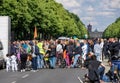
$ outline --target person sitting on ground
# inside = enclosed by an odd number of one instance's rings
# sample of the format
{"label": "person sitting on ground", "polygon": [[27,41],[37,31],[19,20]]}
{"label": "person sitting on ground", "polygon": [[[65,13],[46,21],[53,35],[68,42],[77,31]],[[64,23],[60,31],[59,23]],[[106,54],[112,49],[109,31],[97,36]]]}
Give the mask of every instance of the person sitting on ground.
{"label": "person sitting on ground", "polygon": [[100,83],[100,81],[104,74],[105,68],[103,64],[99,61],[97,61],[96,57],[94,54],[91,58],[91,60],[88,65],[88,78],[90,82],[91,83]]}
{"label": "person sitting on ground", "polygon": [[76,47],[73,53],[74,55],[74,60],[72,65],[70,66],[73,68],[75,68],[78,60],[82,53],[82,49],[79,42],[76,42]]}
{"label": "person sitting on ground", "polygon": [[89,62],[93,59],[91,57],[95,54],[93,52],[89,52],[86,58],[84,65],[84,67],[88,68]]}
{"label": "person sitting on ground", "polygon": [[118,73],[117,66],[116,66],[113,64],[112,63],[110,59],[108,62],[110,67],[109,71],[103,76],[102,81],[107,82],[115,82],[116,83],[119,79]]}

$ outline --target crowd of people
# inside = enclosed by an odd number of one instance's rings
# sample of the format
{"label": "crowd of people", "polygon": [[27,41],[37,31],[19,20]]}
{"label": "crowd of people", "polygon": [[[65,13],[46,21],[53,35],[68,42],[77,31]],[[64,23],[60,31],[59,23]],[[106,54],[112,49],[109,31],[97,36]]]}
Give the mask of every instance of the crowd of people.
{"label": "crowd of people", "polygon": [[[93,69],[95,66],[95,69],[98,69],[99,67],[103,67],[99,70],[102,71],[101,78],[101,80],[104,74],[105,67],[101,64],[103,60],[107,58],[110,62],[113,58],[114,60],[114,57],[119,55],[120,48],[120,44],[117,38],[102,39],[98,38],[96,39],[80,39],[82,40],[77,39],[61,40],[55,39],[57,40],[50,39],[52,40],[34,40],[18,41],[14,41],[10,43],[10,53],[6,55],[6,71],[14,71],[12,72],[19,71],[24,72],[27,70],[36,71],[40,69],[47,68],[53,69],[58,68],[72,68],[81,67],[82,69],[87,68],[91,73],[91,68]],[[94,60],[98,61],[99,62],[94,62]],[[78,64],[80,60],[80,62],[82,63]],[[91,64],[95,65],[93,67]],[[92,60],[93,62],[90,61]]]}

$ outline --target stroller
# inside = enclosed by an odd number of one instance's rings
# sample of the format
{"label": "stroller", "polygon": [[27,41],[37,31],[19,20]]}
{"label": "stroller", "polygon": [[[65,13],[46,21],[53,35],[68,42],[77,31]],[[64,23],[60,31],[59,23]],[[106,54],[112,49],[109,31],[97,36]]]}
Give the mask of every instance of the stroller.
{"label": "stroller", "polygon": [[26,70],[29,71],[32,69],[32,55],[30,54],[28,54],[26,64]]}
{"label": "stroller", "polygon": [[31,61],[27,61],[26,64],[26,70],[29,71],[32,69],[32,62]]}

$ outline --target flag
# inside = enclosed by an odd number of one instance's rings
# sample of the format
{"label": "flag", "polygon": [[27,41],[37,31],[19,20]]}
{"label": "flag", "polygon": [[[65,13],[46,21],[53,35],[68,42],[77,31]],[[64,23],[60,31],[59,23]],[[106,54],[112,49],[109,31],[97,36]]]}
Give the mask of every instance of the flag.
{"label": "flag", "polygon": [[34,39],[37,38],[37,29],[35,25],[34,34]]}

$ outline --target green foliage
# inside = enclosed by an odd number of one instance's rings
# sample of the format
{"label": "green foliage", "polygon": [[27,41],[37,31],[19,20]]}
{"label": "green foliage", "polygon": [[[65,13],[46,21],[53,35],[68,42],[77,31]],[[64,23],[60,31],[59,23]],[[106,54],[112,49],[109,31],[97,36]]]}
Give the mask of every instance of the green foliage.
{"label": "green foliage", "polygon": [[38,30],[38,33],[39,37],[41,32],[47,36],[51,36],[55,37],[62,36],[72,36],[76,35],[79,38],[83,38],[87,31],[84,25],[80,20],[77,15],[74,14],[69,12],[68,10],[64,9],[62,5],[58,3],[57,3],[53,0],[2,0],[0,6],[0,15],[5,16],[7,16],[6,15],[11,17],[12,27],[12,32],[13,30],[16,38],[14,39],[23,39],[27,38],[32,39],[33,37],[34,27],[36,26]]}
{"label": "green foliage", "polygon": [[120,17],[118,18],[117,19],[115,22],[116,23],[120,21]]}
{"label": "green foliage", "polygon": [[114,23],[110,24],[104,32],[103,36],[108,38],[111,37],[119,37],[120,39],[120,18],[118,18]]}

